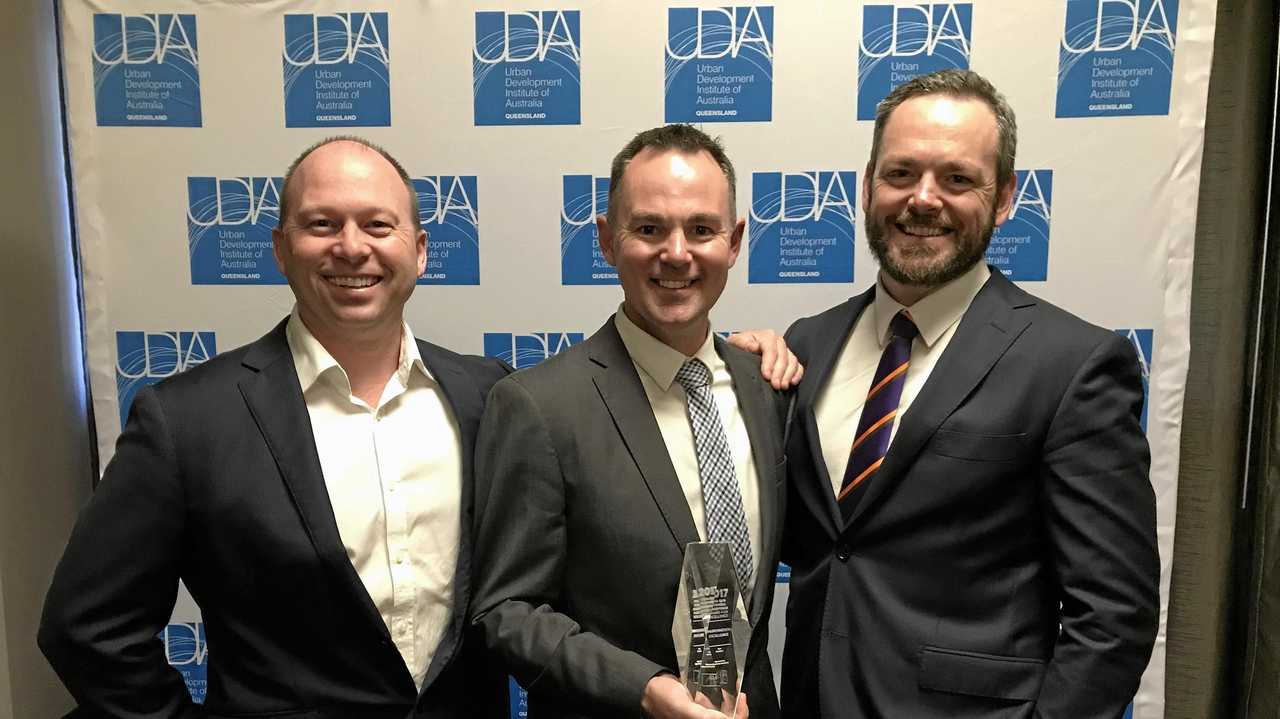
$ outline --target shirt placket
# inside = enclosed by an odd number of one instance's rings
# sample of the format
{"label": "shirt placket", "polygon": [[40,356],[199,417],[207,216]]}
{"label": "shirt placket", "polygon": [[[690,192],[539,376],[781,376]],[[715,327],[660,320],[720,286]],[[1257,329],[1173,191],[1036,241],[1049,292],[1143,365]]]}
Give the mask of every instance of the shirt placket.
{"label": "shirt placket", "polygon": [[393,604],[391,627],[392,637],[408,665],[412,666],[415,660],[414,591],[412,558],[409,547],[409,497],[401,477],[400,466],[395,450],[394,425],[385,404],[375,413],[374,442],[386,510],[386,536],[390,565]]}

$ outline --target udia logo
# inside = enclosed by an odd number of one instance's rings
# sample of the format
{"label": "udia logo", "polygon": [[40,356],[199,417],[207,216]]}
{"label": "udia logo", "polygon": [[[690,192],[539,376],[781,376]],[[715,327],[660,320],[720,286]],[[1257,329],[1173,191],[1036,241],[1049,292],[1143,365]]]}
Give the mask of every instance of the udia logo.
{"label": "udia logo", "polygon": [[1144,400],[1140,418],[1141,426],[1144,432],[1148,429],[1148,410],[1150,403],[1150,376],[1153,358],[1153,329],[1116,329],[1115,332],[1123,337],[1132,344],[1138,359],[1143,389]]}
{"label": "udia logo", "polygon": [[285,281],[273,263],[271,231],[278,225],[280,191],[284,181],[278,177],[223,177],[197,176],[187,178],[188,200],[187,220],[189,249],[193,284],[279,284]]}
{"label": "udia logo", "polygon": [[191,14],[117,14],[102,13],[93,15],[94,41],[92,52],[98,125],[160,125],[198,127],[201,123],[199,88],[199,63],[195,16]]}
{"label": "udia logo", "polygon": [[580,122],[580,83],[581,41],[579,11],[555,11],[534,12],[477,12],[475,16],[475,41],[473,49],[473,83],[475,123],[480,125],[531,124],[576,124]]}
{"label": "udia logo", "polygon": [[1058,81],[1057,117],[1070,117],[1118,115],[1159,115],[1168,113],[1176,39],[1178,0],[1069,0],[1060,50]]}
{"label": "udia logo", "polygon": [[118,331],[116,374],[121,426],[125,424],[133,398],[140,389],[203,363],[216,355],[215,333],[208,331],[166,331],[162,332]]}
{"label": "udia logo", "polygon": [[560,215],[560,248],[562,271],[562,284],[568,285],[589,284],[618,284],[617,271],[608,264],[598,246],[598,230],[596,226],[596,217],[608,212],[609,178],[589,175],[564,175],[562,205]]}
{"label": "udia logo", "polygon": [[987,253],[987,260],[1013,281],[1042,281],[1047,279],[1048,251],[1050,238],[1053,171],[1048,169],[1016,170],[1016,189],[1009,216],[1005,223],[995,229]]}
{"label": "udia logo", "polygon": [[540,332],[524,334],[485,332],[483,340],[485,356],[499,358],[517,369],[530,367],[582,341],[584,337],[583,333],[560,333]]}
{"label": "udia logo", "polygon": [[169,624],[159,635],[164,648],[167,661],[182,674],[189,692],[195,702],[202,703],[207,693],[207,672],[208,652],[204,624],[200,622],[182,622]]}
{"label": "udia logo", "polygon": [[857,192],[856,175],[851,171],[811,171],[807,172],[770,172],[752,173],[752,200],[749,219],[749,283],[786,282],[845,282],[852,281]]}
{"label": "udia logo", "polygon": [[544,11],[540,12],[476,12],[477,33],[473,52],[475,60],[487,66],[507,62],[545,62],[549,56],[575,63],[580,62],[578,11]]}
{"label": "udia logo", "polygon": [[972,23],[972,3],[925,3],[914,5],[868,5],[863,7],[863,26],[859,49],[858,86],[858,120],[874,119],[877,104],[895,88],[919,75],[948,68],[964,69],[969,67]]}
{"label": "udia logo", "polygon": [[292,127],[319,127],[335,125],[383,126],[390,125],[389,38],[387,12],[345,12],[329,14],[297,14],[284,16],[285,44],[283,50],[286,125]]}
{"label": "udia logo", "polygon": [[477,177],[473,175],[457,176],[439,175],[413,178],[413,184],[418,197],[420,222],[428,234],[428,253],[427,267],[418,281],[423,284],[479,284],[478,252],[479,232]]}
{"label": "udia logo", "polygon": [[668,33],[665,51],[665,118],[667,122],[696,121],[769,121],[772,113],[772,74],[774,55],[773,6],[741,6],[714,8],[668,8]]}

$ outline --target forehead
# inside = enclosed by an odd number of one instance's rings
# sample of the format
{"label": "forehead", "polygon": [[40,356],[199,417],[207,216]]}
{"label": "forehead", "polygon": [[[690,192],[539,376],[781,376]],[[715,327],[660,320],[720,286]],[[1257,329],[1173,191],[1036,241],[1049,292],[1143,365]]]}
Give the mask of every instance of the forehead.
{"label": "forehead", "polygon": [[954,97],[946,95],[929,95],[908,99],[893,111],[886,122],[881,142],[880,161],[891,158],[923,160],[932,159],[994,164],[998,150],[998,129],[994,113],[986,103],[979,99]]}
{"label": "forehead", "polygon": [[675,150],[659,150],[652,148],[645,148],[630,161],[622,175],[622,194],[631,204],[655,202],[666,200],[728,200],[728,182],[722,170],[709,153],[703,150],[692,153]]}
{"label": "forehead", "polygon": [[399,174],[391,164],[377,152],[358,143],[339,141],[319,147],[307,156],[296,168],[291,186],[295,207],[310,203],[356,202],[388,206],[408,207],[408,191]]}

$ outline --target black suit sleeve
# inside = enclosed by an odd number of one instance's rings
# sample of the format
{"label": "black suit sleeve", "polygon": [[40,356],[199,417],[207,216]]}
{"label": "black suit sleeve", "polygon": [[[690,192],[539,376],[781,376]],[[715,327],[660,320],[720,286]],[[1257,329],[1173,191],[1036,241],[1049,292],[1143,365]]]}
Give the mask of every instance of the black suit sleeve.
{"label": "black suit sleeve", "polygon": [[128,421],[102,481],[78,519],[47,596],[38,637],[40,647],[65,685],[82,707],[83,715],[154,719],[202,716],[200,708],[192,702],[179,672],[169,666],[159,634],[171,616],[179,578],[184,516],[184,500],[165,414],[155,393],[146,387],[135,397]]}
{"label": "black suit sleeve", "polygon": [[595,634],[584,630],[564,612],[566,598],[560,595],[569,543],[566,526],[566,480],[544,415],[515,375],[495,385],[488,398],[477,442],[476,572],[472,622],[480,641],[528,690],[544,687],[587,713],[619,717],[640,716],[641,697],[647,681],[664,668],[634,652],[621,649]]}
{"label": "black suit sleeve", "polygon": [[1130,343],[1110,333],[1078,369],[1053,418],[1045,444],[1042,474],[1045,496],[1044,519],[1054,555],[1053,560],[1060,585],[1061,631],[1039,695],[1036,712],[1042,717],[1118,717],[1133,696],[1150,656],[1158,625],[1160,568],[1154,528],[1156,503],[1149,479],[1149,452],[1139,421],[1143,397],[1138,362]]}

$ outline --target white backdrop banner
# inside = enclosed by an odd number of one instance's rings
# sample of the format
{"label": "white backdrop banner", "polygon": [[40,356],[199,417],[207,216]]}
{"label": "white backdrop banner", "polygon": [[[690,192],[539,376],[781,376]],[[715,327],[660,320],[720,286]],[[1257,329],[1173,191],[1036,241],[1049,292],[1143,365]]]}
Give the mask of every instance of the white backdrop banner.
{"label": "white backdrop banner", "polygon": [[[717,330],[787,326],[872,284],[877,268],[861,238],[858,189],[869,151],[875,105],[893,86],[933,69],[969,66],[1006,93],[1020,121],[1016,205],[989,248],[989,262],[1030,291],[1129,338],[1141,357],[1149,394],[1144,419],[1152,449],[1164,598],[1168,595],[1184,384],[1187,368],[1193,239],[1216,0],[983,0],[923,3],[820,0],[727,6],[712,3],[584,0],[571,4],[364,0],[61,0],[64,66],[77,225],[81,246],[91,381],[101,456],[105,465],[136,390],[259,337],[291,310],[292,297],[271,257],[282,172],[301,149],[326,135],[355,132],[386,146],[413,174],[429,236],[430,261],[406,312],[416,334],[459,351],[495,355],[524,368],[577,342],[600,325],[621,300],[616,276],[595,247],[594,216],[606,209],[610,158],[635,132],[666,122],[694,122],[722,138],[739,171],[738,212],[748,218],[749,251],[740,256],[713,317]],[[203,696],[207,655],[197,606],[184,597],[164,638],[196,697]],[[1163,716],[1164,610],[1160,637],[1132,716],[1153,719]],[[773,643],[780,646],[787,571],[782,568]],[[513,688],[513,714],[523,712]]]}

